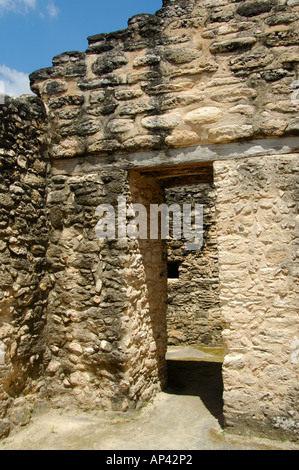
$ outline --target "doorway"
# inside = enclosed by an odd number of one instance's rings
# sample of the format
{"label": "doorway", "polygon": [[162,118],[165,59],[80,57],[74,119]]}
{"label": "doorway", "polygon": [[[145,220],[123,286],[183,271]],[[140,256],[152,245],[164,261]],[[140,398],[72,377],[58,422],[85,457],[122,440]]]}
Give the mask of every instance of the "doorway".
{"label": "doorway", "polygon": [[[151,368],[142,367],[146,375],[147,386],[152,381],[162,390],[166,389],[196,394],[206,403],[220,422],[222,414],[222,346],[217,255],[217,240],[215,218],[215,191],[213,185],[213,163],[170,167],[148,168],[129,171],[130,204],[143,204],[149,213],[151,205],[167,204],[200,203],[204,205],[204,243],[197,253],[183,250],[185,239],[175,239],[170,236],[161,240],[161,218],[159,229],[159,235],[156,240],[151,239],[149,225],[146,239],[138,240],[140,254],[144,271],[143,299],[146,299],[149,320],[146,334],[152,335],[153,343],[147,350],[150,357]],[[189,348],[196,353],[197,358],[185,356],[183,360],[171,355]],[[172,221],[170,213],[170,235],[172,232]]]}

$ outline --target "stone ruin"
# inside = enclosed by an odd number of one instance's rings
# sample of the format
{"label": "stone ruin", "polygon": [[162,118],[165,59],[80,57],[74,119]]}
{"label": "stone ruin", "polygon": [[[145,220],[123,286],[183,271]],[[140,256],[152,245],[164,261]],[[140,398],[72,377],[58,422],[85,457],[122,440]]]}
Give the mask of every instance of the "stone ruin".
{"label": "stone ruin", "polygon": [[[86,409],[130,410],[143,405],[167,384],[166,344],[194,344],[225,347],[222,373],[225,427],[235,432],[256,432],[298,440],[298,374],[299,352],[298,310],[298,268],[299,76],[299,0],[163,0],[163,7],[155,15],[141,14],[130,19],[126,30],[89,37],[86,52],[71,51],[55,56],[51,67],[30,74],[33,94],[14,99],[6,97],[0,108],[0,412],[0,437],[7,436],[13,427],[27,424],[37,403],[50,401],[54,407],[70,403]],[[128,214],[133,204],[150,204],[197,202],[204,204],[204,244],[198,252],[184,251],[182,239],[99,239],[95,232],[99,204],[117,205],[119,195],[126,196]],[[175,272],[174,279],[167,279],[170,265]]]}

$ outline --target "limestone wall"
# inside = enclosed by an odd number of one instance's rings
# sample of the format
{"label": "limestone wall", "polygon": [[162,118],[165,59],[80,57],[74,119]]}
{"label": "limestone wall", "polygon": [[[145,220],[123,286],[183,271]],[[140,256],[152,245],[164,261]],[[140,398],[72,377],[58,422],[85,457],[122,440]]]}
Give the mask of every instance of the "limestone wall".
{"label": "limestone wall", "polygon": [[177,240],[171,239],[167,242],[168,262],[179,262],[179,274],[177,279],[168,279],[168,309],[167,313],[168,343],[176,345],[181,344],[192,344],[196,346],[222,346],[222,323],[220,314],[219,295],[218,252],[217,244],[215,190],[213,184],[196,184],[188,186],[165,188],[165,201],[169,206],[175,203],[183,207],[183,204],[190,204],[194,208],[196,204],[203,204],[203,245],[201,249],[196,251],[189,251],[185,249],[185,239]]}
{"label": "limestone wall", "polygon": [[298,432],[298,243],[298,155],[275,156],[214,164],[217,199],[217,215],[221,312],[224,323],[223,337],[227,354],[223,365],[225,417],[228,426],[255,430],[295,436]]}
{"label": "limestone wall", "polygon": [[31,411],[30,400],[25,403],[21,396],[35,394],[41,385],[39,380],[43,372],[46,351],[44,337],[44,329],[46,321],[45,311],[48,287],[46,275],[45,254],[47,247],[47,219],[45,209],[45,192],[47,164],[45,126],[46,113],[41,101],[34,97],[15,100],[6,97],[4,104],[0,105],[0,292],[0,436],[6,436],[13,425],[25,424],[29,421]]}
{"label": "limestone wall", "polygon": [[51,154],[53,158],[70,157],[87,154],[105,154],[128,151],[192,146],[200,144],[228,142],[298,133],[298,102],[294,89],[298,76],[298,2],[294,0],[251,0],[243,2],[228,0],[206,0],[202,1],[166,0],[162,9],[154,15],[138,15],[129,20],[127,30],[89,37],[89,48],[84,52],[67,52],[54,57],[52,67],[34,72],[31,76],[32,90],[41,96],[47,107],[51,124]]}
{"label": "limestone wall", "polygon": [[[101,408],[126,410],[130,407],[140,406],[165,384],[166,324],[165,307],[166,281],[166,257],[162,258],[160,241],[122,239],[118,240],[104,240],[97,237],[96,228],[99,218],[95,213],[99,204],[111,204],[118,218],[118,196],[127,197],[127,208],[129,221],[132,202],[148,205],[153,201],[161,200],[155,182],[143,181],[132,176],[130,180],[126,171],[103,165],[100,171],[72,171],[62,170],[53,166],[47,201],[51,223],[49,248],[47,254],[48,271],[53,284],[48,301],[48,318],[46,335],[51,357],[46,373],[46,393],[60,406],[64,403],[74,402],[88,408]],[[118,234],[118,225],[116,220],[116,238]]]}
{"label": "limestone wall", "polygon": [[32,89],[41,99],[34,97],[7,101],[0,109],[0,179],[0,362],[0,435],[7,435],[12,424],[29,422],[31,400],[48,399],[60,406],[71,402],[87,408],[100,407],[125,410],[138,406],[163,387],[166,379],[167,246],[160,240],[141,239],[100,240],[96,233],[98,204],[117,206],[119,196],[127,197],[126,210],[132,219],[132,203],[150,204],[163,202],[163,191],[156,172],[183,166],[185,174],[196,162],[199,174],[204,176],[204,166],[214,164],[216,213],[210,220],[210,236],[204,276],[208,302],[207,327],[213,316],[221,324],[226,351],[223,369],[225,417],[227,426],[240,430],[246,428],[295,438],[297,434],[298,294],[296,281],[298,252],[297,212],[298,132],[298,19],[299,5],[297,0],[250,0],[242,2],[230,0],[164,0],[162,9],[154,15],[138,15],[130,19],[126,30],[90,37],[86,52],[67,52],[54,57],[52,67],[34,72],[30,77]]}

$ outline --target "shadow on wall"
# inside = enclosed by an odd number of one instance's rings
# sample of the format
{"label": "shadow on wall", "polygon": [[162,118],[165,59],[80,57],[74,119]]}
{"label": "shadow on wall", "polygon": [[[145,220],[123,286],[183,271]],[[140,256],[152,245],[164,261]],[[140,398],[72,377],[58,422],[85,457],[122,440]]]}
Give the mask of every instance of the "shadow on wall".
{"label": "shadow on wall", "polygon": [[208,410],[218,421],[221,427],[224,427],[223,408],[223,397],[222,363],[211,362],[174,360],[167,360],[168,372],[168,384],[165,392],[170,394],[198,396]]}
{"label": "shadow on wall", "polygon": [[164,201],[164,193],[162,188],[156,178],[151,176],[145,176],[136,171],[132,171],[129,178],[131,197],[131,202],[135,204],[142,204],[146,209],[146,239],[138,238],[138,246],[142,261],[143,286],[139,286],[140,279],[130,279],[131,284],[137,281],[136,289],[139,289],[141,294],[140,301],[146,307],[140,319],[140,326],[139,339],[143,337],[144,331],[144,326],[147,325],[146,339],[148,346],[143,353],[146,360],[148,369],[145,375],[145,380],[159,385],[160,390],[164,388],[167,379],[166,362],[165,358],[167,349],[167,325],[166,320],[167,298],[167,263],[166,244],[164,240],[161,241],[160,226],[158,230],[157,239],[151,237],[150,230],[150,205],[153,204],[161,205]]}

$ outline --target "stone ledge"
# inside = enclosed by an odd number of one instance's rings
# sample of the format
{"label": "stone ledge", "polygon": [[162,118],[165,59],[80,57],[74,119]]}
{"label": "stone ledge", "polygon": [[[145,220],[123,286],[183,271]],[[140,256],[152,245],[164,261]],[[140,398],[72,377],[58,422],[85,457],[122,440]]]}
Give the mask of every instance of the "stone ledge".
{"label": "stone ledge", "polygon": [[[226,160],[242,159],[249,157],[259,157],[263,156],[291,154],[299,153],[299,137],[281,138],[275,139],[270,139],[254,140],[246,142],[220,144],[174,149],[158,150],[150,151],[114,154],[113,161],[114,167],[121,168],[146,168],[163,166],[167,166]],[[78,157],[70,159],[58,159],[53,162],[53,171],[57,174],[62,174],[66,173],[95,171],[105,165],[111,166],[111,156],[99,155],[101,156],[83,157]]]}

